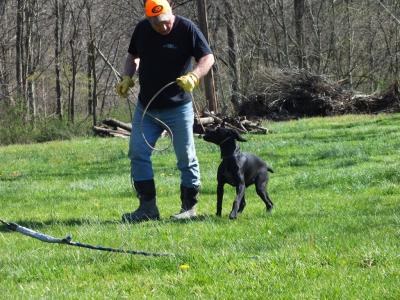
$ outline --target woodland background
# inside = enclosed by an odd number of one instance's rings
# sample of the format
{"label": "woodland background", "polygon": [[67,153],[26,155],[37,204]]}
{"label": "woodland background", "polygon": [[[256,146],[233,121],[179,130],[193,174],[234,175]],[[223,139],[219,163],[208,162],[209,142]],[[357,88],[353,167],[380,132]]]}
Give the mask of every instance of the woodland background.
{"label": "woodland background", "polygon": [[[89,132],[91,127],[104,117],[115,116],[128,121],[130,117],[130,105],[115,94],[116,77],[99,53],[98,48],[117,70],[121,71],[131,34],[136,23],[143,17],[143,0],[0,0],[0,144],[50,140]],[[242,102],[255,92],[266,89],[265,74],[273,74],[278,70],[304,70],[313,74],[322,75],[348,89],[370,94],[384,89],[399,79],[400,39],[400,2],[395,0],[380,1],[376,0],[266,0],[260,1],[223,0],[219,1],[207,1],[210,43],[217,60],[215,68],[216,91],[221,113],[236,113]],[[198,22],[196,1],[183,1],[171,1],[175,13]],[[206,106],[202,91],[197,91],[196,98],[202,107]],[[129,101],[134,101],[134,94]]]}

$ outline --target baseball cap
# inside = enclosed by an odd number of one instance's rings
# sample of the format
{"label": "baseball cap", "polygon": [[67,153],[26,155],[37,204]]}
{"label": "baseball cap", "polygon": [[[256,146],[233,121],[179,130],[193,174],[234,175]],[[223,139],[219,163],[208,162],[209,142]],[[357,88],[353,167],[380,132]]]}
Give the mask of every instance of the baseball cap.
{"label": "baseball cap", "polygon": [[147,0],[145,3],[145,12],[146,16],[151,18],[152,21],[158,22],[162,22],[170,20],[172,14],[172,10],[170,5],[167,0]]}

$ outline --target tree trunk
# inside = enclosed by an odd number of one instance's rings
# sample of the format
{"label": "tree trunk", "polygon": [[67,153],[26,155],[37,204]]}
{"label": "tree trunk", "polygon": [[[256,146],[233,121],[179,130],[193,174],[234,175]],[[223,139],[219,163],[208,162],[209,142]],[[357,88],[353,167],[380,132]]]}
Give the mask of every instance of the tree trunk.
{"label": "tree trunk", "polygon": [[6,0],[2,0],[1,2],[0,0],[0,16],[3,16],[5,12],[6,2],[7,2]]}
{"label": "tree trunk", "polygon": [[322,68],[322,73],[326,73],[330,68],[330,64],[333,60],[333,65],[331,68],[331,72],[335,73],[337,79],[339,77],[338,74],[339,74],[337,66],[338,66],[337,56],[336,35],[336,30],[335,21],[336,17],[335,4],[335,0],[330,0],[329,5],[330,3],[329,18],[329,28],[330,26],[329,38],[328,51],[323,69]]}
{"label": "tree trunk", "polygon": [[368,21],[368,31],[372,33],[367,37],[368,42],[367,43],[368,63],[368,72],[370,79],[370,92],[372,92],[376,89],[375,82],[375,59],[373,55],[374,49],[375,38],[376,34],[375,33],[375,29],[372,23],[374,21],[371,17]]}
{"label": "tree trunk", "polygon": [[[9,92],[10,76],[10,72],[7,67],[8,63],[9,63],[8,54],[9,51],[6,45],[10,39],[8,34],[4,34],[3,38],[4,39],[0,38],[0,94],[1,94],[0,98],[4,99],[6,105],[13,105],[12,97],[10,97]],[[4,25],[0,22],[1,27],[0,28],[2,30],[8,28],[8,17],[6,13],[6,5],[7,1],[5,0],[0,2],[0,18],[4,21]]]}
{"label": "tree trunk", "polygon": [[238,51],[238,44],[235,25],[235,16],[233,12],[233,7],[230,1],[225,1],[225,7],[227,27],[228,47],[228,58],[231,77],[232,83],[231,85],[232,91],[231,101],[234,107],[236,112],[239,112],[240,107],[241,103],[240,96],[240,67]]}
{"label": "tree trunk", "polygon": [[94,40],[94,36],[91,19],[92,15],[91,7],[91,3],[88,1],[85,2],[86,8],[86,15],[88,34],[88,39],[87,43],[88,51],[87,63],[88,67],[87,71],[88,81],[88,112],[92,114],[93,126],[95,126],[97,122],[97,84],[96,67],[95,60],[96,58],[95,53]]}
{"label": "tree trunk", "polygon": [[[92,69],[92,60],[91,56],[92,54],[91,45],[91,40],[90,33],[88,37],[87,35],[87,81],[88,79],[87,85],[88,83],[87,90],[87,94],[88,104],[87,102],[88,115],[92,114],[93,105],[92,94],[92,75],[93,73],[91,67]],[[90,7],[88,1],[85,1],[86,11],[86,15],[87,27],[88,31],[91,26],[91,19],[90,21],[91,16]]]}
{"label": "tree trunk", "polygon": [[93,74],[91,67],[92,67],[91,58],[92,53],[90,49],[90,42],[88,39],[87,44],[87,90],[87,105],[88,115],[91,115],[92,113],[93,104],[92,97],[92,72]]}
{"label": "tree trunk", "polygon": [[[0,45],[0,98],[4,99],[8,99],[5,97],[8,96],[8,89],[7,91],[8,81],[7,70],[5,65],[6,59],[6,51],[4,45]],[[8,101],[6,101],[6,104],[8,104]]]}
{"label": "tree trunk", "polygon": [[[213,69],[211,69],[204,78],[205,92],[208,103],[208,107],[210,111],[215,111],[216,113],[218,109],[215,91],[215,85],[214,78]],[[207,8],[206,0],[197,0],[197,4],[199,17],[200,27],[208,43],[209,42],[208,31],[208,26],[207,13],[206,6]]]}
{"label": "tree trunk", "polygon": [[92,96],[91,94],[92,99],[93,109],[92,107],[93,121],[93,122],[94,127],[97,123],[97,84],[96,65],[96,61],[94,42],[92,39],[90,48],[91,52],[91,63],[92,77],[93,83]]}
{"label": "tree trunk", "polygon": [[68,111],[69,115],[69,120],[73,125],[75,118],[75,95],[76,83],[77,69],[77,65],[75,49],[75,44],[74,35],[73,37],[70,41],[71,57],[72,65],[72,70],[71,91],[69,99],[69,107]]}
{"label": "tree trunk", "polygon": [[275,41],[275,47],[276,63],[279,67],[280,66],[282,61],[281,52],[279,45],[279,41],[278,30],[276,24],[276,15],[273,11],[271,6],[267,1],[266,5],[268,6],[268,16],[271,20],[271,24],[273,36]]}
{"label": "tree trunk", "polygon": [[[313,52],[312,59],[313,64],[310,67],[307,55],[304,56],[306,68],[307,69],[313,68],[317,74],[321,74],[321,68],[323,61],[322,49],[321,28],[319,23],[320,17],[320,13],[323,9],[324,1],[320,1],[319,8],[317,11],[317,15],[314,15],[313,6],[310,2],[309,7],[309,12],[310,18],[312,22],[312,29],[316,42],[315,41],[316,46],[314,50],[310,50]],[[304,52],[306,54],[305,43],[303,40],[303,46]],[[303,31],[303,39],[306,35]],[[304,31],[304,26],[303,29]]]}
{"label": "tree trunk", "polygon": [[303,21],[304,9],[304,0],[294,0],[294,14],[295,32],[297,47],[296,51],[297,55],[297,65],[299,69],[303,69],[305,66],[304,60],[305,56],[304,45]]}
{"label": "tree trunk", "polygon": [[32,126],[34,127],[37,110],[36,112],[35,91],[35,80],[34,76],[35,68],[33,59],[34,53],[32,43],[33,20],[34,14],[35,0],[31,0],[27,2],[25,13],[26,17],[25,24],[25,40],[26,66],[26,75],[23,77],[27,78],[26,85],[27,111],[27,119],[31,121]]}
{"label": "tree trunk", "polygon": [[24,0],[17,0],[17,7],[16,30],[16,44],[15,42],[16,50],[16,61],[15,65],[16,69],[16,86],[17,96],[23,96],[22,75],[23,53],[23,26],[24,18],[23,14],[24,4]]}
{"label": "tree trunk", "polygon": [[284,55],[285,53],[284,59],[285,57],[285,63],[287,67],[291,68],[291,62],[289,52],[289,37],[288,30],[286,24],[285,17],[284,2],[283,0],[279,0],[278,2],[279,10],[280,8],[281,21],[281,25],[283,33],[283,41],[284,47],[283,45],[284,51]]}
{"label": "tree trunk", "polygon": [[347,25],[347,61],[348,69],[347,73],[349,84],[349,88],[352,89],[353,87],[353,27],[350,8],[349,0],[346,0],[346,9],[347,17],[346,15]]}
{"label": "tree trunk", "polygon": [[54,31],[55,45],[55,63],[56,85],[56,114],[61,121],[63,117],[62,106],[62,100],[61,79],[60,56],[60,11],[59,0],[54,0],[55,18],[55,27]]}

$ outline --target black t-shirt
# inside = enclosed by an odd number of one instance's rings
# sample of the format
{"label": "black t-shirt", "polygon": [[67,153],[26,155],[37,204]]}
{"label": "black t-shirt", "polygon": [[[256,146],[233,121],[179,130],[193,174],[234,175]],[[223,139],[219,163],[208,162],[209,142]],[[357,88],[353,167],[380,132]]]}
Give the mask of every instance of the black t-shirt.
{"label": "black t-shirt", "polygon": [[[161,35],[154,30],[147,19],[140,21],[135,28],[131,40],[128,51],[132,55],[140,58],[139,71],[139,77],[140,87],[139,100],[142,105],[146,106],[151,99],[163,86],[188,72],[192,69],[192,56],[197,61],[204,56],[212,53],[210,48],[204,36],[195,24],[189,20],[180,16],[176,16],[172,30],[168,35]],[[190,94],[185,92],[175,84],[173,84],[165,89],[152,103],[150,108],[163,108],[174,107],[191,101]]]}

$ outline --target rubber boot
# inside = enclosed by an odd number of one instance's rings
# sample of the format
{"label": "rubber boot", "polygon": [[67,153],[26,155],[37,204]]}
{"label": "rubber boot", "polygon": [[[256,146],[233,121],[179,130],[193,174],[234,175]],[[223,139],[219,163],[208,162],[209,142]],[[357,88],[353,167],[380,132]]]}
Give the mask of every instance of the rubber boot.
{"label": "rubber boot", "polygon": [[156,205],[156,192],[155,187],[154,180],[148,180],[142,181],[134,182],[134,186],[136,190],[139,201],[139,205],[138,209],[130,213],[123,214],[122,219],[123,222],[134,223],[151,220],[159,220],[160,216],[159,211]]}
{"label": "rubber boot", "polygon": [[181,208],[180,212],[170,217],[173,219],[178,220],[185,220],[189,219],[194,218],[197,216],[196,210],[196,206],[197,202],[198,202],[197,197],[199,191],[199,187],[195,187],[189,188],[181,185],[180,187],[181,193]]}

